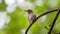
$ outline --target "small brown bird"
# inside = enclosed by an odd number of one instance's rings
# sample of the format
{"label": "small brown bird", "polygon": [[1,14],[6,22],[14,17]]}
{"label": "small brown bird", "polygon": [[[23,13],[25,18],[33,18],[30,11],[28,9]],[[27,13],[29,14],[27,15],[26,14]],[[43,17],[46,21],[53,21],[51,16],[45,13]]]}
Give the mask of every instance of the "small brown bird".
{"label": "small brown bird", "polygon": [[32,10],[29,9],[25,11],[28,13],[28,18],[30,25],[33,21],[34,20],[36,19],[36,15],[34,14]]}

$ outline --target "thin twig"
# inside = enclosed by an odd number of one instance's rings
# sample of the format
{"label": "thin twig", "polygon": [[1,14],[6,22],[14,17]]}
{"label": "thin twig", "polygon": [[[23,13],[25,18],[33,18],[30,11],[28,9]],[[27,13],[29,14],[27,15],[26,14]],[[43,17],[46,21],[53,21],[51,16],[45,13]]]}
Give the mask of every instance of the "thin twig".
{"label": "thin twig", "polygon": [[60,13],[60,9],[58,9],[58,12],[54,19],[48,32],[48,34],[51,34],[52,31],[57,19],[58,19],[59,13]]}
{"label": "thin twig", "polygon": [[[57,34],[59,33],[52,31],[52,33]],[[45,25],[45,29],[50,30],[46,27]]]}
{"label": "thin twig", "polygon": [[45,29],[50,30],[46,27],[48,26],[44,26]]}
{"label": "thin twig", "polygon": [[57,11],[58,9],[54,10],[52,10],[44,13],[40,15],[30,24],[25,32],[25,34],[27,34],[27,33],[33,24],[41,17],[49,13],[51,13]]}

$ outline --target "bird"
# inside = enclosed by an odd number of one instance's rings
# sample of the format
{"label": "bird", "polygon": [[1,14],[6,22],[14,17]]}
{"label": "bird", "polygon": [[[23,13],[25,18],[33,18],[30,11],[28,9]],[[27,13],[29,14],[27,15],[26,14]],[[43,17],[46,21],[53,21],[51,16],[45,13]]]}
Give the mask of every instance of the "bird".
{"label": "bird", "polygon": [[29,10],[24,10],[27,12],[28,16],[28,20],[30,24],[36,19],[36,16],[31,9],[27,9]]}

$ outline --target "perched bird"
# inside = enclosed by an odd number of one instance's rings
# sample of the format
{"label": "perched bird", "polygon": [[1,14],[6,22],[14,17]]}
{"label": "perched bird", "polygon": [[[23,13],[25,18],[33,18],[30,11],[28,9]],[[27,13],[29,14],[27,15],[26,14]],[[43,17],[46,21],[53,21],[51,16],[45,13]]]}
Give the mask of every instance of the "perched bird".
{"label": "perched bird", "polygon": [[27,10],[26,11],[28,15],[28,18],[30,25],[33,21],[34,20],[36,19],[36,15],[34,14],[32,10],[29,9]]}

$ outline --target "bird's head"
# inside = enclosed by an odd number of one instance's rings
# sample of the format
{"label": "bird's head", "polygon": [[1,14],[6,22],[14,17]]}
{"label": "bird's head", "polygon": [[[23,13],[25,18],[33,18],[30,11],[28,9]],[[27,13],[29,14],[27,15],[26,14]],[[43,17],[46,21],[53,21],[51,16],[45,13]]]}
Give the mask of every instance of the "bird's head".
{"label": "bird's head", "polygon": [[30,9],[26,10],[25,11],[29,14],[34,12]]}

